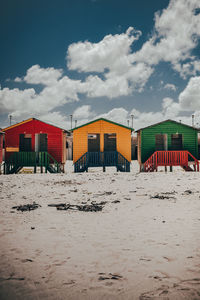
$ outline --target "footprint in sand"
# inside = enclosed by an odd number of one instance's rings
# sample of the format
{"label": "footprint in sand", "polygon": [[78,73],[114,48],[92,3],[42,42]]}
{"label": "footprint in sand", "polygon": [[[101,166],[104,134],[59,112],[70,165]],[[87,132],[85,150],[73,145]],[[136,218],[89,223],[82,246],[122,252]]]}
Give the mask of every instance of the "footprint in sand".
{"label": "footprint in sand", "polygon": [[145,292],[140,295],[139,300],[160,299],[160,297],[166,296],[168,293],[169,286],[162,285],[161,287],[153,291]]}

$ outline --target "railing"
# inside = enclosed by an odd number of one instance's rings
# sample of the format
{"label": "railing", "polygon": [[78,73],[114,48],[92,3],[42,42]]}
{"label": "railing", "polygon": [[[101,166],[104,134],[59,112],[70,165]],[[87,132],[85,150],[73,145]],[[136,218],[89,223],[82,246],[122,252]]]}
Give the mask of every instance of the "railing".
{"label": "railing", "polygon": [[143,164],[143,168],[145,172],[157,170],[158,165],[159,166],[177,166],[188,167],[188,162],[193,160],[194,166],[195,169],[196,167],[198,172],[199,170],[199,162],[189,151],[185,150],[183,151],[157,151],[152,154],[147,161]]}
{"label": "railing", "polygon": [[26,167],[32,167],[36,168],[37,167],[41,167],[41,171],[43,171],[44,166],[46,173],[48,169],[51,172],[60,172],[60,170],[59,163],[47,152],[15,152],[5,161],[5,165],[4,172],[6,174],[12,173],[16,173],[19,168]]}
{"label": "railing", "polygon": [[122,154],[118,152],[118,160],[117,162],[119,170],[121,167],[121,170],[119,171],[130,172],[130,163]]}
{"label": "railing", "polygon": [[89,166],[90,167],[99,167],[116,166],[117,170],[128,172],[130,171],[130,162],[122,155],[119,152],[115,151],[105,151],[103,152],[87,152],[78,159],[74,164],[74,172],[81,172],[88,171]]}

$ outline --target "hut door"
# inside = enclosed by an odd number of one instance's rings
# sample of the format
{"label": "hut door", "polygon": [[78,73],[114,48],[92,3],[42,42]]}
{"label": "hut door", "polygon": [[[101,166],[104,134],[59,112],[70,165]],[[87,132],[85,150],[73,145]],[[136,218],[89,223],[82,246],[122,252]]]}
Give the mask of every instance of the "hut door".
{"label": "hut door", "polygon": [[183,146],[182,145],[182,134],[172,134],[171,137],[171,149],[174,150],[182,150]]}
{"label": "hut door", "polygon": [[22,152],[20,151],[25,152],[31,152],[32,150],[31,143],[32,145],[32,135],[30,134],[20,134],[19,137],[19,151]]}
{"label": "hut door", "polygon": [[168,149],[167,140],[167,134],[158,134],[156,135],[155,136],[155,151],[166,151]]}
{"label": "hut door", "polygon": [[110,134],[104,134],[104,151],[116,151],[116,134],[114,133]]}
{"label": "hut door", "polygon": [[36,134],[35,137],[35,151],[38,152],[44,152],[42,151],[47,152],[48,150],[48,143],[47,134],[43,134],[44,133],[40,134]]}
{"label": "hut door", "polygon": [[88,152],[100,152],[100,134],[88,134]]}

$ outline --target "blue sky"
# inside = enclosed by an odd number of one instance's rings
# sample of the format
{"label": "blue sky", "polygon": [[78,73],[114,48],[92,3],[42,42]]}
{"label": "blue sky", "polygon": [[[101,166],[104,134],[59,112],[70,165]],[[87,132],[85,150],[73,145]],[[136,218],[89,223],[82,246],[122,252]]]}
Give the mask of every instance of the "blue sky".
{"label": "blue sky", "polygon": [[70,114],[80,124],[102,116],[121,123],[126,124],[132,113],[134,117],[134,127],[139,128],[169,118],[191,124],[191,114],[195,114],[196,125],[200,124],[200,42],[200,0],[145,0],[141,1],[125,0],[62,0],[53,1],[25,0],[18,1],[8,0],[1,3],[0,20],[0,25],[2,29],[0,53],[0,128],[9,125],[10,113],[14,123],[31,117],[35,117],[40,119],[68,129],[70,125]]}

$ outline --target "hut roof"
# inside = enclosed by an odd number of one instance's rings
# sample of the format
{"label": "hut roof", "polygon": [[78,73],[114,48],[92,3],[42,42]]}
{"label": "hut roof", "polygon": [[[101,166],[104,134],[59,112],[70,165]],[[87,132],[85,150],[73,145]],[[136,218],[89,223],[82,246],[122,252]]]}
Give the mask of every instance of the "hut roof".
{"label": "hut roof", "polygon": [[179,125],[182,125],[193,129],[199,131],[199,128],[194,127],[183,123],[179,122],[169,119],[167,119],[167,120],[153,124],[149,126],[144,127],[137,130],[135,131],[138,132],[141,130],[149,128],[156,126],[160,124],[162,124],[166,122],[170,122],[169,121]]}
{"label": "hut roof", "polygon": [[17,123],[3,129],[5,131],[9,130],[10,129],[21,125],[32,121],[35,120],[36,120],[49,125],[60,129],[64,131],[64,132],[68,132],[68,131],[57,126],[47,123],[35,118],[29,118],[29,119],[21,121],[22,122]]}
{"label": "hut roof", "polygon": [[128,129],[132,131],[134,130],[133,128],[123,125],[119,123],[114,122],[104,118],[100,118],[96,119],[92,121],[79,126],[75,128],[71,129],[71,131],[73,131],[80,128],[96,122],[98,121],[102,121],[100,120],[107,122],[108,122],[115,125],[120,126],[124,128]]}

